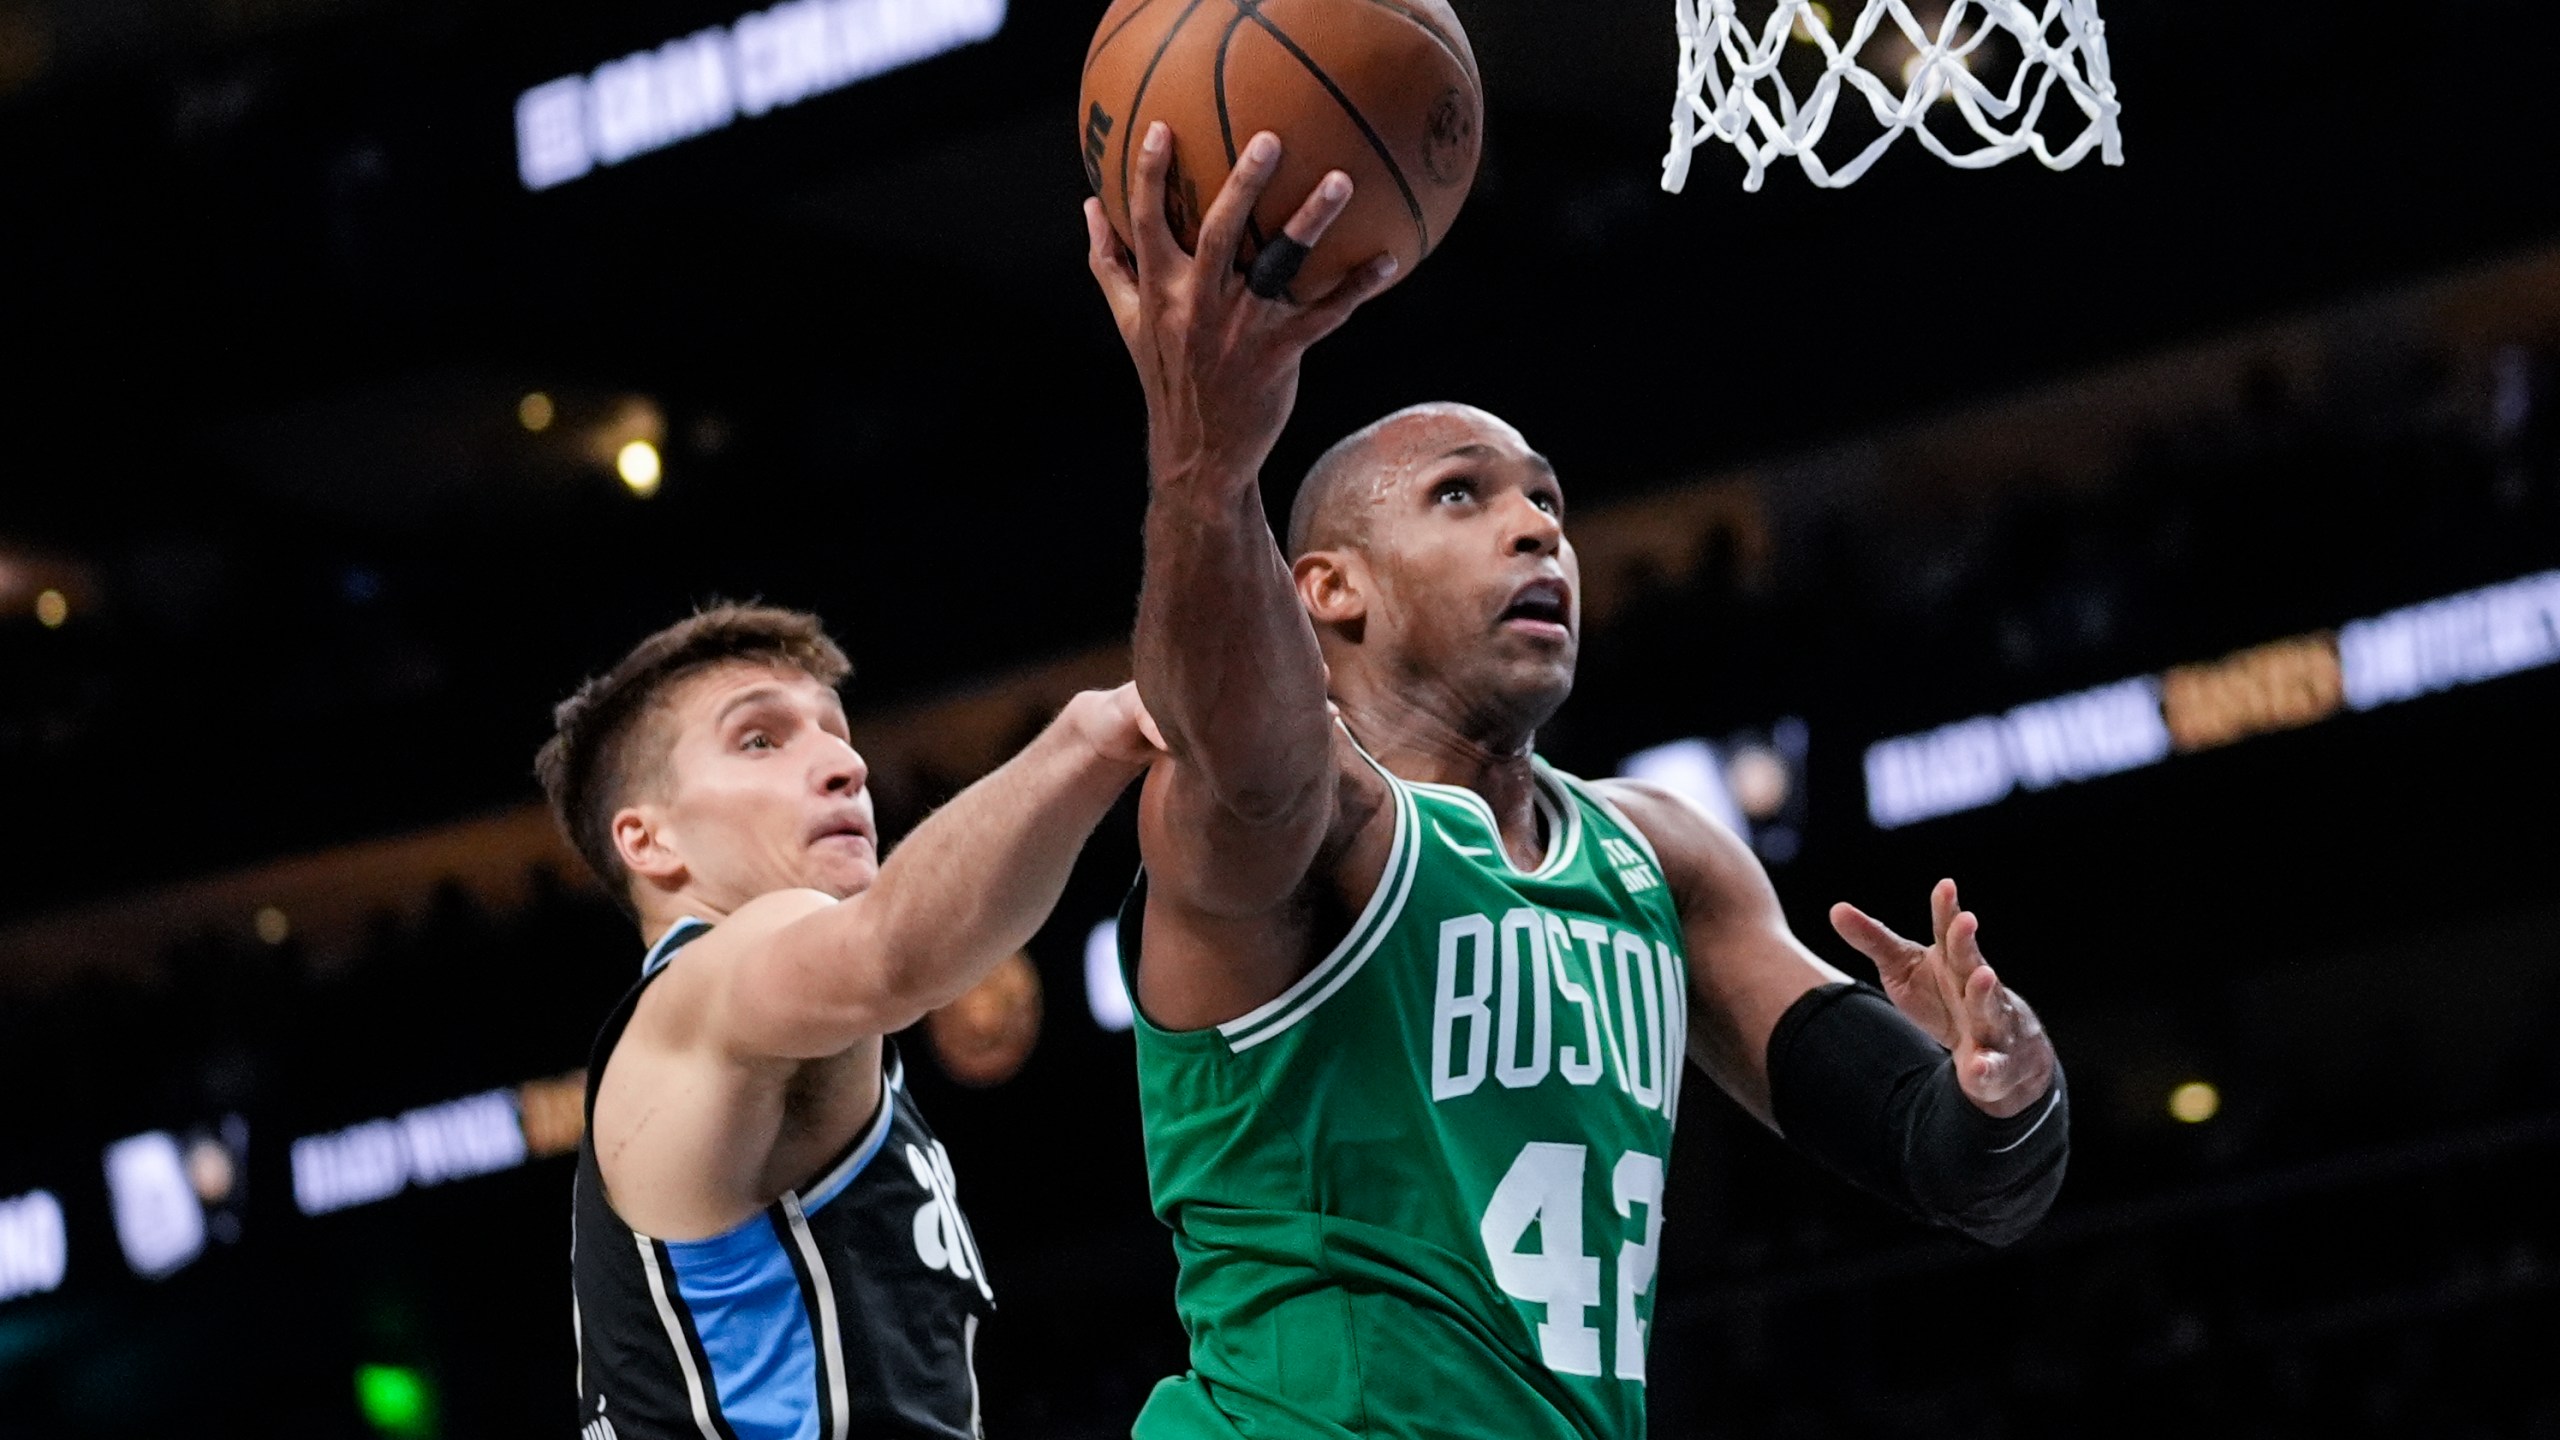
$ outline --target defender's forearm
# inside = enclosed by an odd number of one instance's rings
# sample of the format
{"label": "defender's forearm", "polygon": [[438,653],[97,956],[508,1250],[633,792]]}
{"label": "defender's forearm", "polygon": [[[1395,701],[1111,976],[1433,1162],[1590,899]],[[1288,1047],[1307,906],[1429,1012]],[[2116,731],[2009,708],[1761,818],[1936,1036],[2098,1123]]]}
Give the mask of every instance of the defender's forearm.
{"label": "defender's forearm", "polygon": [[1179,472],[1157,475],[1146,521],[1146,566],[1134,646],[1138,687],[1176,759],[1231,813],[1249,824],[1283,819],[1315,795],[1331,773],[1332,746],[1322,656],[1263,513],[1259,488],[1249,473]]}
{"label": "defender's forearm", "polygon": [[918,1011],[933,1009],[970,989],[994,963],[1028,943],[1054,908],[1085,841],[1141,769],[1098,752],[1069,713],[1055,721],[1021,753],[968,788],[918,826],[887,859],[871,891],[862,898],[871,940],[895,976],[898,990]]}

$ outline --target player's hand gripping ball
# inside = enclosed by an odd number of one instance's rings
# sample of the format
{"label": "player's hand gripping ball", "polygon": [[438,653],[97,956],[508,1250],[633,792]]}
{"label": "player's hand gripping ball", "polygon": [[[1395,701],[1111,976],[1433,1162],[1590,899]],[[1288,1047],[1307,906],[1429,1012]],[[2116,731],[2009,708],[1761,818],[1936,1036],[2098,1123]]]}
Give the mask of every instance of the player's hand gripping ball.
{"label": "player's hand gripping ball", "polygon": [[1128,242],[1136,147],[1151,122],[1167,122],[1176,148],[1166,197],[1169,226],[1187,250],[1195,246],[1205,207],[1219,192],[1245,143],[1260,130],[1276,132],[1286,151],[1251,223],[1240,262],[1248,265],[1328,171],[1340,169],[1354,180],[1355,198],[1301,267],[1286,296],[1304,304],[1323,299],[1351,270],[1380,254],[1394,254],[1406,275],[1444,239],[1475,181],[1483,131],[1482,88],[1468,39],[1445,0],[1113,0],[1084,62],[1079,121],[1087,177],[1123,243]]}

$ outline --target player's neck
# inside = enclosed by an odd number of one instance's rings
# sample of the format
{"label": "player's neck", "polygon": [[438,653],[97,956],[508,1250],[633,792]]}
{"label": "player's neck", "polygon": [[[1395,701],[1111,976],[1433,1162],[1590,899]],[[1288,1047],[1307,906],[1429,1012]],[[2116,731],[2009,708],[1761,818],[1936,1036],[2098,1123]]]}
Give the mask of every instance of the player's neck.
{"label": "player's neck", "polygon": [[689,889],[651,894],[641,898],[639,924],[644,946],[653,947],[682,920],[693,919],[715,924],[727,918],[730,909]]}
{"label": "player's neck", "polygon": [[1535,859],[1543,844],[1535,801],[1532,733],[1491,737],[1474,735],[1426,706],[1402,697],[1349,693],[1338,698],[1345,725],[1355,740],[1382,766],[1402,780],[1467,788],[1485,800],[1499,824],[1505,845],[1516,859]]}

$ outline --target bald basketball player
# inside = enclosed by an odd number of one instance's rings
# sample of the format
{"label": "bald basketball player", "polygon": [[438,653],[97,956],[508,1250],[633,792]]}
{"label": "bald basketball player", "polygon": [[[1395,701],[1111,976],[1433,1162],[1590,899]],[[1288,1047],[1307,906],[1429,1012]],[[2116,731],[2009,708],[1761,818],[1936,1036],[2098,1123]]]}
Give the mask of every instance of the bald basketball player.
{"label": "bald basketball player", "polygon": [[592,1055],[575,1196],[573,1265],[581,1414],[586,1440],[845,1440],[849,1436],[971,1440],[981,1432],[973,1348],[994,1291],[957,1199],[953,1165],[906,1089],[891,1035],[959,996],[1032,936],[1055,904],[1084,840],[1155,751],[1132,689],[1080,694],[1025,750],[933,814],[881,862],[863,758],[854,750],[837,688],[851,668],[813,616],[769,607],[716,606],[652,636],[561,705],[537,768],[560,822],[583,857],[634,916],[645,948],[638,980],[606,1022]]}
{"label": "bald basketball player", "polygon": [[[1855,984],[1792,936],[1766,874],[1739,838],[1680,797],[1641,782],[1577,780],[1538,759],[1533,739],[1571,691],[1581,619],[1579,573],[1557,469],[1502,419],[1456,404],[1393,414],[1333,447],[1300,487],[1284,552],[1265,524],[1259,474],[1291,411],[1303,355],[1388,278],[1376,264],[1311,306],[1288,304],[1266,247],[1249,275],[1235,264],[1246,221],[1280,154],[1274,136],[1255,138],[1186,255],[1158,218],[1170,146],[1160,127],[1143,141],[1134,254],[1089,212],[1090,261],[1139,370],[1151,424],[1145,582],[1136,636],[1138,684],[1168,743],[1142,794],[1143,880],[1120,927],[1139,1010],[1139,1071],[1154,1202],[1175,1235],[1193,1371],[1158,1387],[1135,1427],[1142,1437],[1641,1437],[1664,1183],[1685,1058],[1736,1103],[1822,1164],[1920,1218],[2003,1244],[2037,1224],[2059,1188],[2068,1148],[2062,1072],[2035,1015],[1992,971],[1951,881],[1934,888],[1929,943],[1905,940],[1846,904],[1832,924],[1881,971],[1882,991]],[[1294,246],[1314,245],[1350,193],[1339,174],[1324,180],[1287,229]]]}

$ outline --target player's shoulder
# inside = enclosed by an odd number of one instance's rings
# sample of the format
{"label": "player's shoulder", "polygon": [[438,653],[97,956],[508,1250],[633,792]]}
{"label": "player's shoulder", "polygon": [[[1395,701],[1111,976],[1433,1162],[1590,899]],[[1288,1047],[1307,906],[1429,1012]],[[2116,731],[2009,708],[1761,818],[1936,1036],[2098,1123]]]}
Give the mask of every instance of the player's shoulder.
{"label": "player's shoulder", "polygon": [[1683,795],[1658,782],[1627,777],[1608,777],[1596,779],[1563,776],[1569,786],[1590,796],[1615,818],[1644,830],[1647,839],[1658,844],[1687,838],[1694,832],[1724,829],[1711,814]]}
{"label": "player's shoulder", "polygon": [[814,889],[789,889],[766,893],[743,904],[684,945],[642,997],[633,1015],[633,1030],[655,1043],[685,1048],[711,1016],[710,999],[736,960],[772,943],[783,930],[840,903],[835,897]]}
{"label": "player's shoulder", "polygon": [[702,962],[749,951],[772,940],[780,932],[805,919],[841,904],[836,898],[816,889],[796,888],[769,892],[743,903],[686,944],[682,953],[695,963],[680,967],[670,965],[670,982],[681,976],[698,976],[715,967]]}
{"label": "player's shoulder", "polygon": [[1652,847],[1666,876],[1680,890],[1699,886],[1718,891],[1730,885],[1766,886],[1766,874],[1744,840],[1698,803],[1659,782],[1627,777],[1574,781]]}
{"label": "player's shoulder", "polygon": [[731,913],[701,944],[723,941],[730,945],[752,944],[772,937],[775,933],[811,916],[847,902],[817,889],[795,888],[770,892],[750,900]]}

